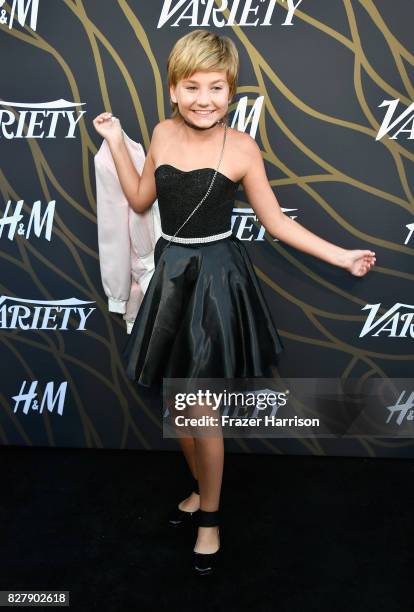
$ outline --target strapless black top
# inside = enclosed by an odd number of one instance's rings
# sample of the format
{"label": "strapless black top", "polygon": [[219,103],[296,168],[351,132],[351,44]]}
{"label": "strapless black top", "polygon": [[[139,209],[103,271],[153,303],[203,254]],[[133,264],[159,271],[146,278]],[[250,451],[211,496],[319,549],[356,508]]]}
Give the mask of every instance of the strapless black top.
{"label": "strapless black top", "polygon": [[[204,168],[184,171],[168,164],[162,164],[155,169],[155,177],[162,232],[172,236],[187,218],[205,194],[209,186],[215,171],[213,168]],[[198,209],[178,233],[177,237],[189,238],[194,237],[203,237],[223,233],[231,229],[231,218],[236,192],[241,181],[235,182],[218,171],[212,188],[208,196]]]}

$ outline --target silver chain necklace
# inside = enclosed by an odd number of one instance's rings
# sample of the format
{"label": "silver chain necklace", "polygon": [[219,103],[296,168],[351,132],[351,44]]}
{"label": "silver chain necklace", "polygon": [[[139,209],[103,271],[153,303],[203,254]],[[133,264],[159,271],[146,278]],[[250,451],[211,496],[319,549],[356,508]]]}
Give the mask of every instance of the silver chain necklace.
{"label": "silver chain necklace", "polygon": [[224,135],[222,148],[219,161],[207,191],[203,198],[202,198],[195,208],[184,222],[178,229],[171,238],[168,242],[166,249],[168,248],[177,234],[182,228],[189,220],[208,196],[212,188],[215,181],[216,176],[222,160],[226,139],[227,129],[227,125],[228,124],[224,123]]}

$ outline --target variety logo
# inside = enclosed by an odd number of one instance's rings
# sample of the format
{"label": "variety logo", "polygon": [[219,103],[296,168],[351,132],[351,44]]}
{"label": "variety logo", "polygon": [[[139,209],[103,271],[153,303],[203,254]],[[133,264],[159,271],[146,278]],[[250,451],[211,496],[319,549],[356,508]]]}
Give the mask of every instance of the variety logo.
{"label": "variety logo", "polygon": [[30,20],[30,28],[35,31],[37,27],[39,0],[13,0],[9,20],[7,18],[6,10],[1,8],[5,4],[5,0],[0,0],[0,24],[8,24],[9,30],[13,27],[17,8],[17,19],[20,25],[23,27],[25,26],[29,10],[31,9]]}
{"label": "variety logo", "polygon": [[396,130],[393,136],[390,136],[390,139],[396,139],[400,133],[408,133],[408,139],[414,139],[414,102],[405,110],[400,115],[396,115],[396,110],[400,100],[398,99],[392,100],[384,100],[378,107],[388,106],[388,109],[377,135],[376,140],[378,140],[395,128],[400,125],[399,129]]}
{"label": "variety logo", "polygon": [[[271,20],[277,4],[277,0],[236,0],[230,1],[222,0],[220,7],[215,7],[215,0],[164,0],[163,6],[158,23],[157,28],[161,28],[171,20],[171,27],[177,27],[181,22],[191,27],[206,26],[224,27],[237,25],[242,26],[272,26]],[[292,20],[296,11],[303,0],[283,0],[288,8],[285,21],[280,25],[293,25]],[[229,14],[227,20],[223,14],[229,8]]]}
{"label": "variety logo", "polygon": [[45,390],[39,404],[38,394],[36,390],[39,381],[31,381],[30,388],[25,392],[26,383],[29,381],[23,381],[18,395],[13,396],[12,399],[15,401],[13,411],[15,414],[19,409],[20,405],[23,405],[22,411],[26,416],[30,410],[31,410],[42,414],[45,406],[49,412],[53,412],[57,402],[57,412],[61,417],[63,413],[64,404],[67,386],[67,381],[61,383],[55,392],[54,388],[55,384],[53,381],[49,381],[46,385]]}
{"label": "variety logo", "polygon": [[[8,106],[16,109],[15,112],[0,109],[0,137],[7,139],[24,138],[51,139],[56,138],[56,131],[58,124],[63,126],[66,131],[65,138],[75,138],[75,130],[79,121],[86,111],[79,111],[77,116],[73,107],[79,107],[86,103],[80,103],[70,102],[63,99],[53,101],[44,103],[22,103],[16,102],[0,101],[0,106]],[[25,134],[23,129],[27,120],[27,130]]]}
{"label": "variety logo", "polygon": [[22,212],[23,200],[18,201],[13,212],[9,215],[9,211],[11,204],[10,199],[7,204],[5,212],[2,218],[0,216],[0,239],[3,235],[3,229],[8,226],[7,238],[12,241],[16,233],[24,238],[29,239],[32,231],[38,239],[44,230],[44,236],[46,240],[50,241],[51,239],[55,207],[56,200],[50,201],[42,215],[41,208],[41,201],[39,200],[34,203],[26,223],[21,221],[25,218]]}
{"label": "variety logo", "polygon": [[410,305],[401,303],[397,303],[393,306],[383,315],[375,318],[381,305],[382,304],[368,304],[361,309],[364,310],[371,310],[359,336],[362,337],[368,334],[376,336],[383,332],[390,337],[409,337],[414,338],[414,326],[413,322],[414,314],[414,305]]}
{"label": "variety logo", "polygon": [[394,416],[398,415],[395,421],[398,426],[402,424],[404,420],[409,421],[414,420],[414,392],[411,393],[405,402],[403,402],[403,397],[409,392],[403,391],[399,397],[395,405],[387,406],[389,413],[386,423],[389,423]]}
{"label": "variety logo", "polygon": [[[239,240],[256,241],[263,241],[265,232],[266,230],[262,223],[259,228],[248,221],[257,221],[258,219],[253,208],[234,208],[231,223],[231,228]],[[296,211],[298,209],[292,208],[285,208],[281,207],[282,212],[287,213]],[[296,219],[298,215],[292,215],[288,214],[289,218]],[[274,237],[274,241],[278,241],[278,239]]]}
{"label": "variety logo", "polygon": [[404,244],[408,244],[408,243],[411,239],[414,232],[414,223],[411,223],[406,225],[406,228],[409,230],[405,241]]}
{"label": "variety logo", "polygon": [[[84,331],[86,321],[91,314],[97,308],[93,307],[86,308],[82,305],[96,303],[92,301],[84,301],[73,298],[54,301],[21,299],[2,295],[0,298],[0,329],[43,330],[68,330],[69,317],[71,316],[79,320],[77,325],[74,329],[77,331]],[[62,315],[59,321],[55,322],[57,315]]]}

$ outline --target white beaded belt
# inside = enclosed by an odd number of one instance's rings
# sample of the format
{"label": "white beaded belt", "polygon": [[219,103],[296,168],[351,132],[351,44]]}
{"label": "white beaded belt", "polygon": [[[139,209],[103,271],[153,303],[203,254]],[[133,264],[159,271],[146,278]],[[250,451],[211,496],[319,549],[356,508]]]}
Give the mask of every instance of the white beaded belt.
{"label": "white beaded belt", "polygon": [[190,244],[193,243],[200,243],[209,242],[225,238],[232,234],[232,230],[229,230],[220,234],[219,234],[202,237],[185,238],[176,236],[175,237],[165,234],[162,230],[161,233],[162,237],[168,240],[174,239],[171,242],[186,243]]}

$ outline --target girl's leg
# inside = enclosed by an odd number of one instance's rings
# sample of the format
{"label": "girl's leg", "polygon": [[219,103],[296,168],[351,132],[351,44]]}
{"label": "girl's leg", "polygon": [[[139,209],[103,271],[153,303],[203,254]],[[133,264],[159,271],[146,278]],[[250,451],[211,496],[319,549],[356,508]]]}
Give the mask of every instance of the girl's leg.
{"label": "girl's leg", "polygon": [[224,462],[224,449],[223,436],[218,437],[195,437],[194,439],[197,468],[201,501],[200,507],[204,510],[209,511],[215,511],[219,509],[220,499]]}
{"label": "girl's leg", "polygon": [[[197,470],[194,438],[190,436],[186,437],[179,436],[178,440],[186,460],[191,473],[195,479],[198,479]],[[190,495],[178,504],[179,509],[189,512],[193,512],[199,509],[200,505],[200,495],[193,491]]]}
{"label": "girl's leg", "polygon": [[[219,509],[224,460],[224,449],[223,438],[202,438],[195,438],[196,455],[200,495],[200,509],[208,511],[214,511]],[[204,553],[213,553],[219,548],[219,535],[217,527],[198,527],[198,535],[194,551]]]}
{"label": "girl's leg", "polygon": [[[191,435],[191,430],[187,429],[184,430],[180,427],[174,424],[175,429],[177,433],[177,438],[190,471],[194,479],[198,479],[196,461],[194,439]],[[200,503],[200,496],[194,490],[190,495],[178,504],[178,508],[184,511],[193,512],[199,509]],[[169,407],[170,414],[173,419],[179,414],[174,408],[172,404]]]}
{"label": "girl's leg", "polygon": [[[192,428],[195,434],[194,441],[196,464],[200,494],[200,509],[207,511],[219,511],[220,500],[224,463],[224,442],[221,427],[197,428]],[[216,551],[219,546],[219,538],[218,527],[198,527],[198,535],[194,551],[204,553],[211,553]],[[197,410],[190,416],[205,414],[213,417],[217,417],[208,406],[197,406]]]}
{"label": "girl's leg", "polygon": [[197,474],[197,470],[195,452],[194,438],[190,436],[186,437],[179,436],[178,439],[180,445],[189,468],[192,475],[194,479],[198,478]]}

